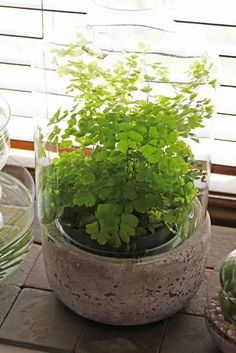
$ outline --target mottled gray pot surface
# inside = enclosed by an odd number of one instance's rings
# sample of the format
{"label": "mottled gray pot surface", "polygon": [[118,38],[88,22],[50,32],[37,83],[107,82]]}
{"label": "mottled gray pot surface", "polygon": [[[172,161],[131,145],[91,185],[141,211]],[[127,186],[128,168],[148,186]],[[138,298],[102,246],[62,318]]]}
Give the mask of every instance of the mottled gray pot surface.
{"label": "mottled gray pot surface", "polygon": [[126,259],[105,257],[92,254],[68,244],[52,241],[44,232],[42,235],[43,247],[47,276],[52,289],[60,300],[78,314],[93,320],[108,324],[121,325],[139,325],[157,321],[165,318],[180,310],[188,300],[197,290],[203,278],[210,241],[210,219],[208,214],[205,220],[196,233],[187,240],[180,246],[166,253],[138,259]]}
{"label": "mottled gray pot surface", "polygon": [[225,335],[219,332],[218,328],[215,325],[206,311],[205,315],[205,319],[208,330],[209,333],[216,345],[223,353],[236,353],[236,342],[233,342],[232,339],[231,339]]}

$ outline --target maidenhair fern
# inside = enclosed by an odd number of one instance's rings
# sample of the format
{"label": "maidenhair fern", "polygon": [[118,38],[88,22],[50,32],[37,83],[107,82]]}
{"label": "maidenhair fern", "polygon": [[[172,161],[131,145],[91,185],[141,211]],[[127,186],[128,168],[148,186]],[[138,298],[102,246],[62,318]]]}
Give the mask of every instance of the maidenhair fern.
{"label": "maidenhair fern", "polygon": [[[43,178],[44,222],[47,223],[62,215],[64,209],[69,207],[88,208],[84,220],[86,232],[100,244],[109,244],[117,248],[123,243],[129,243],[131,237],[146,235],[150,232],[155,232],[155,225],[162,221],[169,227],[177,226],[185,222],[191,210],[192,203],[198,191],[193,182],[202,176],[201,168],[193,168],[193,154],[185,138],[189,137],[196,140],[193,133],[194,129],[202,127],[204,119],[211,117],[213,108],[209,99],[198,98],[198,89],[201,84],[215,85],[215,81],[210,78],[210,65],[205,57],[195,61],[188,71],[189,81],[185,84],[173,84],[169,82],[168,71],[160,62],[147,62],[145,51],[139,54],[123,53],[120,58],[108,67],[105,65],[107,58],[106,54],[95,50],[82,38],[65,49],[56,50],[55,61],[62,58],[66,63],[58,66],[58,74],[70,78],[66,93],[74,97],[72,107],[67,110],[58,109],[50,121],[52,129],[49,139],[53,144],[60,144],[60,154],[45,171]],[[153,81],[163,82],[171,88],[172,94],[168,96],[155,93],[155,85]],[[91,153],[84,153],[88,147],[92,148]],[[65,122],[62,130],[60,122]],[[80,148],[74,148],[75,142]]]}

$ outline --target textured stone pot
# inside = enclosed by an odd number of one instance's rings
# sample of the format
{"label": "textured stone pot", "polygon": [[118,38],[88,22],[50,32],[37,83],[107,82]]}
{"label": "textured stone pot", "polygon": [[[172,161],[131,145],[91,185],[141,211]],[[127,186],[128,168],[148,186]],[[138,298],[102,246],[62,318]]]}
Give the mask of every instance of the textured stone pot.
{"label": "textured stone pot", "polygon": [[157,321],[168,317],[181,309],[197,290],[202,280],[205,269],[210,240],[210,219],[208,213],[203,223],[193,235],[180,246],[162,254],[136,259],[127,259],[107,257],[91,254],[74,246],[53,240],[46,232],[42,232],[43,249],[47,275],[52,289],[60,300],[75,312],[87,318],[107,324],[122,325],[139,325]]}

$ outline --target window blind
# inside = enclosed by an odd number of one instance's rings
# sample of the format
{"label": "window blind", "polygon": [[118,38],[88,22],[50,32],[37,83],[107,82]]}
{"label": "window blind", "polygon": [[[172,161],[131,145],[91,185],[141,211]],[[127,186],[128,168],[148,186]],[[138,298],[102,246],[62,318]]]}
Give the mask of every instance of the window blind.
{"label": "window blind", "polygon": [[[49,35],[53,21],[57,22],[62,25],[85,20],[86,12],[93,6],[91,1],[79,0],[0,0],[0,93],[10,104],[12,115],[10,126],[10,135],[13,140],[33,141],[33,101],[31,95],[32,87],[34,83],[30,69],[31,61],[31,53],[40,41]],[[217,0],[170,0],[172,4],[172,17],[186,31],[192,30],[204,36],[219,55],[219,71],[218,75],[220,84],[217,90],[217,115],[214,122],[214,135],[215,139],[212,151],[212,160],[213,164],[236,167],[236,44],[236,31],[235,0],[227,0],[223,1]],[[214,174],[212,180],[211,187],[212,191],[223,191],[227,192],[236,193],[236,176]]]}

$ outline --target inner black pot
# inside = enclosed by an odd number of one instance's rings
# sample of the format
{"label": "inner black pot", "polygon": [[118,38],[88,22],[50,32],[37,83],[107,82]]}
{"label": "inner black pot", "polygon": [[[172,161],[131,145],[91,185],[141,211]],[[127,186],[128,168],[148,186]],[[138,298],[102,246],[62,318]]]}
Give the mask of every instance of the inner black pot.
{"label": "inner black pot", "polygon": [[122,243],[119,248],[114,248],[108,244],[104,245],[99,245],[96,241],[91,239],[89,235],[84,231],[79,231],[79,229],[74,226],[74,222],[71,222],[73,213],[71,209],[70,218],[70,223],[67,215],[67,217],[58,218],[55,222],[56,226],[66,239],[70,241],[74,245],[86,251],[99,255],[111,257],[124,258],[134,258],[153,255],[169,250],[178,244],[179,236],[178,234],[173,232],[167,227],[163,223],[159,223],[154,234],[148,234],[142,237],[136,237],[132,238],[129,244]]}

